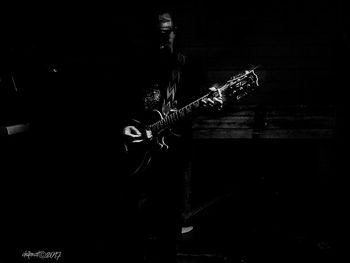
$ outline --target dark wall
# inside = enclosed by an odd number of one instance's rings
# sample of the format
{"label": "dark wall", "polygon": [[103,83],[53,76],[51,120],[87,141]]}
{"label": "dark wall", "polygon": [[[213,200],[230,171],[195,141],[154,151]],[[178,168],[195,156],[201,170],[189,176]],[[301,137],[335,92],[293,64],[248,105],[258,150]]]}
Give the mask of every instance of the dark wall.
{"label": "dark wall", "polygon": [[[263,90],[248,102],[284,103],[299,104],[306,103],[323,104],[334,103],[339,90],[334,81],[340,78],[338,70],[345,65],[344,56],[348,35],[345,26],[345,8],[340,1],[272,1],[254,3],[239,1],[220,1],[214,4],[200,1],[163,3],[158,6],[170,6],[176,15],[179,25],[181,42],[187,47],[187,53],[191,56],[200,56],[208,71],[208,82],[222,82],[235,71],[249,68],[253,65],[261,65]],[[31,59],[38,63],[59,64],[71,65],[75,70],[97,66],[97,70],[103,67],[110,67],[117,64],[124,55],[148,45],[147,28],[150,23],[148,15],[157,9],[158,5],[141,4],[136,7],[131,4],[111,6],[85,4],[81,6],[75,5],[52,5],[37,7],[33,6],[9,9],[10,14],[3,19],[8,22],[4,28],[5,43],[14,49],[14,55],[20,59]]]}
{"label": "dark wall", "polygon": [[[30,94],[37,90],[34,97],[59,88],[64,98],[75,95],[79,97],[86,96],[89,101],[88,105],[97,104],[96,93],[101,100],[110,99],[108,105],[112,104],[113,98],[119,99],[126,90],[125,86],[135,82],[134,76],[147,67],[147,62],[138,56],[151,45],[149,37],[154,11],[162,7],[169,7],[175,14],[179,26],[178,40],[190,58],[199,58],[206,73],[206,85],[223,82],[239,71],[260,65],[258,71],[262,85],[260,89],[243,103],[282,104],[343,104],[344,92],[346,59],[349,47],[345,5],[340,1],[276,1],[272,0],[255,3],[240,1],[220,1],[214,4],[200,1],[144,4],[108,5],[76,5],[70,4],[38,6],[32,4],[8,7],[3,17],[2,68],[13,72],[23,93]],[[51,81],[53,68],[64,73],[65,81],[58,87],[54,88],[56,80],[49,84],[44,81]]]}
{"label": "dark wall", "polygon": [[337,94],[342,90],[335,84],[342,76],[338,69],[345,66],[344,53],[345,35],[345,11],[339,1],[260,1],[254,4],[248,1],[220,2],[216,4],[198,2],[184,5],[181,10],[183,14],[183,37],[193,53],[204,57],[205,65],[207,66],[209,81],[216,82],[223,81],[235,71],[249,68],[253,65],[261,65],[262,90],[247,103],[253,103],[257,102],[279,104],[330,104],[336,102]]}
{"label": "dark wall", "polygon": [[[92,5],[52,4],[42,6],[32,4],[3,8],[2,24],[1,63],[2,74],[15,77],[20,91],[20,103],[12,120],[8,115],[1,120],[16,122],[24,119],[32,122],[35,133],[29,140],[7,140],[1,158],[10,172],[4,172],[3,182],[10,192],[19,195],[20,199],[6,202],[7,224],[21,215],[20,228],[14,228],[16,236],[23,237],[23,250],[36,230],[32,226],[54,227],[69,241],[71,230],[77,227],[76,238],[95,220],[102,222],[103,218],[90,213],[110,208],[114,191],[113,174],[118,168],[103,165],[113,163],[113,156],[106,153],[114,148],[108,139],[112,136],[100,136],[97,141],[90,141],[93,135],[116,130],[116,118],[128,101],[128,97],[123,96],[125,89],[142,84],[137,78],[140,70],[147,66],[147,61],[139,61],[138,56],[150,43],[148,39],[148,26],[152,23],[147,15],[157,9],[157,4]],[[339,109],[342,122],[345,102],[346,66],[349,49],[349,33],[345,26],[347,12],[341,1],[273,1],[255,3],[250,1],[200,1],[164,3],[174,9],[179,25],[179,39],[189,57],[199,57],[206,72],[206,84],[224,81],[233,74],[259,64],[258,73],[261,79],[261,89],[243,102],[249,104],[335,104]],[[214,144],[196,141],[194,163],[194,202],[199,203],[239,185],[243,193],[241,206],[254,204],[253,209],[273,209],[280,206],[288,207],[279,211],[286,212],[284,223],[288,224],[310,206],[316,205],[317,214],[300,227],[306,227],[322,215],[322,202],[328,202],[334,188],[326,188],[334,171],[334,148],[321,142],[275,143],[235,142],[231,141],[220,144],[214,140]],[[220,163],[220,169],[200,167],[202,161]],[[323,217],[313,231],[317,232],[330,217]],[[286,211],[292,204],[303,205],[302,210]],[[4,100],[8,105],[4,107],[11,116],[12,102]],[[327,151],[325,162],[318,158],[321,151]],[[38,203],[42,208],[40,215],[32,211]],[[333,199],[327,206],[326,213],[332,213]],[[98,160],[89,154],[93,149],[99,153]],[[231,168],[232,157],[241,163]],[[213,185],[211,174],[220,174]],[[231,157],[223,153],[237,149]],[[3,201],[10,195],[3,191]],[[229,179],[239,173],[237,181]],[[57,222],[68,223],[69,229]],[[313,155],[312,160],[307,161],[308,154]],[[270,172],[262,179],[261,173]],[[23,231],[31,228],[30,235]],[[7,237],[14,233],[10,228]],[[264,200],[266,206],[258,207]],[[43,240],[51,234],[44,233]],[[29,221],[22,215],[30,215]],[[293,203],[294,196],[300,199]],[[16,210],[24,205],[23,211]],[[316,186],[316,193],[310,190]],[[250,194],[249,200],[243,198]]]}

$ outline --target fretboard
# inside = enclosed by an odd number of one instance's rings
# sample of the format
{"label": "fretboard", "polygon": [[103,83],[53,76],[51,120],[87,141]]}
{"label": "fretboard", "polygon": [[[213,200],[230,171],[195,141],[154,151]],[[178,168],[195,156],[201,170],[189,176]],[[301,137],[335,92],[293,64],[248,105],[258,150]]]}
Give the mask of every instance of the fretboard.
{"label": "fretboard", "polygon": [[188,117],[193,115],[200,107],[201,100],[209,96],[211,94],[209,93],[192,102],[176,111],[169,114],[160,120],[150,125],[146,126],[146,129],[148,129],[156,133],[169,128]]}
{"label": "fretboard", "polygon": [[[151,130],[153,133],[157,133],[165,129],[172,127],[177,123],[189,116],[193,115],[200,108],[202,100],[208,97],[213,97],[217,96],[220,91],[222,95],[223,92],[230,88],[230,93],[236,102],[248,94],[249,88],[246,92],[245,88],[249,87],[252,83],[253,86],[258,86],[258,76],[254,73],[254,69],[249,71],[244,74],[239,75],[233,78],[228,81],[214,92],[210,92],[178,110],[171,113],[165,116],[165,117],[158,121],[145,127],[147,130]],[[231,88],[234,87],[234,89]]]}

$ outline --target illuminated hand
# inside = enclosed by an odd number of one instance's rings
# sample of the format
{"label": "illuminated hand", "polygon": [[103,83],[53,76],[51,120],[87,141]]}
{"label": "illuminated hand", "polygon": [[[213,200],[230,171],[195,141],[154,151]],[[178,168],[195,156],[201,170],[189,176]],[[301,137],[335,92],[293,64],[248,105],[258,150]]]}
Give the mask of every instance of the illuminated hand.
{"label": "illuminated hand", "polygon": [[129,138],[133,142],[139,142],[143,141],[141,132],[134,126],[125,126],[123,130],[123,134]]}
{"label": "illuminated hand", "polygon": [[[129,138],[130,140],[131,138],[131,142],[134,143],[140,142],[144,140],[144,138],[141,132],[134,126],[125,126],[123,130],[123,134]],[[149,140],[152,136],[152,135],[150,131],[148,130],[146,130],[146,136]]]}
{"label": "illuminated hand", "polygon": [[212,97],[208,96],[208,97],[201,100],[202,106],[205,108],[214,108],[218,110],[221,110],[223,106],[223,100],[221,92],[221,90],[216,88],[214,85],[213,87],[209,88],[213,95]]}

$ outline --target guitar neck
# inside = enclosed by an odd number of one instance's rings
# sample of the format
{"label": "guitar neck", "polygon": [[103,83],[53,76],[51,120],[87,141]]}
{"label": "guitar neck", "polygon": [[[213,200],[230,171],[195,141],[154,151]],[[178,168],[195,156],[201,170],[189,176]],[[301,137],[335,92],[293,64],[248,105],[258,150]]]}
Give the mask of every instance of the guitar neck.
{"label": "guitar neck", "polygon": [[183,120],[197,112],[200,107],[200,101],[210,95],[210,93],[209,93],[190,103],[185,106],[174,112],[169,114],[162,119],[146,127],[146,128],[151,130],[153,132],[158,132],[169,128],[173,126],[182,120]]}
{"label": "guitar neck", "polygon": [[202,100],[209,97],[214,97],[227,90],[231,90],[231,95],[236,102],[246,96],[249,92],[248,91],[254,87],[258,86],[258,76],[254,73],[254,69],[253,69],[243,74],[238,75],[229,80],[216,91],[210,92],[201,97],[178,110],[174,112],[169,114],[162,119],[150,125],[145,128],[150,130],[154,133],[156,133],[169,128],[175,125],[175,124],[189,116],[193,115],[200,107],[201,101]]}

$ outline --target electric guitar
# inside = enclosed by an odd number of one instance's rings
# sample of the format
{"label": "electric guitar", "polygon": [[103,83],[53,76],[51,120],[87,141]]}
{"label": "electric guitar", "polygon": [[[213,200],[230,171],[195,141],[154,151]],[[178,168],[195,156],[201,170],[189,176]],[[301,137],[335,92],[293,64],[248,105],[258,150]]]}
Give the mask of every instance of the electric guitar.
{"label": "electric guitar", "polygon": [[131,120],[130,126],[135,126],[142,134],[141,139],[136,141],[126,141],[124,144],[124,151],[126,158],[127,172],[131,177],[145,170],[151,161],[154,151],[165,151],[170,147],[166,144],[165,137],[168,131],[185,118],[192,116],[202,107],[201,103],[202,99],[218,97],[220,93],[224,96],[228,96],[233,98],[233,101],[238,101],[253,91],[258,85],[258,77],[254,71],[255,69],[245,71],[245,73],[239,74],[234,76],[216,90],[208,93],[180,109],[165,116],[157,110],[152,111],[153,115],[148,123],[144,123],[138,120],[134,119]]}

